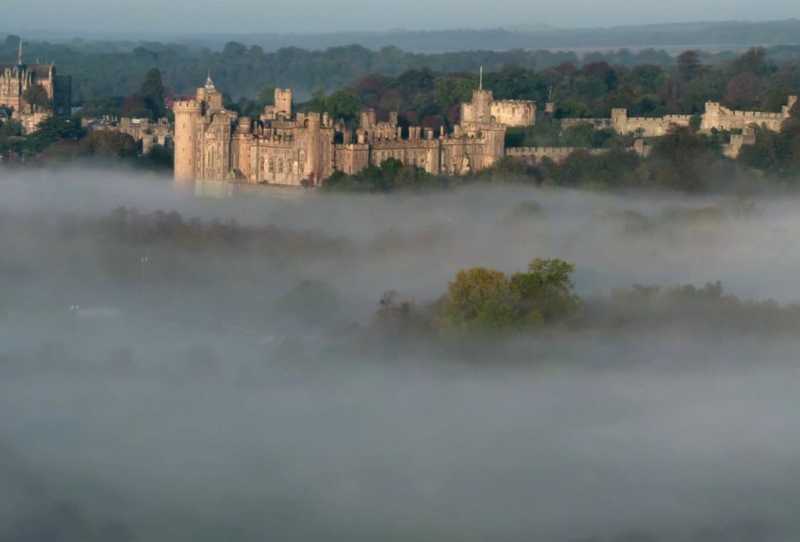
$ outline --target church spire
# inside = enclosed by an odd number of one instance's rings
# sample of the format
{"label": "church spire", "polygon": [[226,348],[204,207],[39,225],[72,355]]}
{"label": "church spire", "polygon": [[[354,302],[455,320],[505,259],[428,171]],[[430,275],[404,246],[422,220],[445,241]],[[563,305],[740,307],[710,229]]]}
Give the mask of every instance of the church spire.
{"label": "church spire", "polygon": [[480,68],[479,85],[479,90],[483,91],[483,67],[481,64]]}
{"label": "church spire", "polygon": [[17,65],[22,67],[23,63],[23,41],[20,37],[20,39],[18,47],[18,54]]}
{"label": "church spire", "polygon": [[208,72],[207,79],[205,86],[208,89],[213,89],[216,87],[215,86],[211,77],[211,73],[209,68]]}

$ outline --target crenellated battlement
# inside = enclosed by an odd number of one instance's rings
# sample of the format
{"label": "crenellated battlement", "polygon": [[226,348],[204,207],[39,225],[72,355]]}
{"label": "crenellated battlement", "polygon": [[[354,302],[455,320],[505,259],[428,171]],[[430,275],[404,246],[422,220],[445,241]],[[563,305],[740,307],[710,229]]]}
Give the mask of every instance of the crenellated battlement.
{"label": "crenellated battlement", "polygon": [[174,102],[172,108],[174,113],[200,113],[202,110],[202,104],[194,99],[188,99],[186,100],[179,100]]}

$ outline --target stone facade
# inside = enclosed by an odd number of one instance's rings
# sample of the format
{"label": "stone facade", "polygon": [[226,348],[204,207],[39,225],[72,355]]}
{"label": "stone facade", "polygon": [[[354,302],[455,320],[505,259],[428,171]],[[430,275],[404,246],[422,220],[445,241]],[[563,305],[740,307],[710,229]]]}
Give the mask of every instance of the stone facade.
{"label": "stone facade", "polygon": [[461,105],[461,124],[468,124],[478,122],[488,123],[492,122],[509,127],[529,127],[535,125],[536,113],[537,109],[535,102],[523,100],[494,100],[492,92],[481,88],[473,93],[472,101]]}
{"label": "stone facade", "polygon": [[146,118],[110,117],[96,118],[83,118],[81,122],[83,127],[89,130],[102,130],[123,133],[129,135],[142,146],[142,154],[146,155],[150,153],[154,145],[158,145],[171,148],[174,136],[172,127],[167,118],[161,118],[154,122]]}
{"label": "stone facade", "polygon": [[[758,126],[777,132],[781,131],[783,122],[789,118],[792,109],[798,101],[797,96],[789,96],[780,113],[739,111],[729,109],[716,102],[707,102],[701,119],[700,130],[706,133],[716,130],[721,131],[741,131],[749,127]],[[612,109],[611,119],[561,119],[562,129],[582,124],[590,124],[596,129],[611,129],[620,134],[634,134],[643,137],[658,137],[666,135],[673,127],[690,127],[692,115],[668,115],[660,117],[629,117],[626,108]]]}
{"label": "stone facade", "polygon": [[[379,120],[374,110],[362,111],[356,129],[335,122],[325,113],[294,113],[290,89],[276,89],[274,105],[266,107],[258,119],[242,118],[223,107],[222,96],[209,76],[205,86],[198,88],[195,97],[174,102],[175,123],[174,132],[175,179],[181,182],[208,180],[295,186],[318,186],[336,172],[355,174],[390,159],[418,167],[431,174],[463,175],[487,169],[506,156],[534,163],[546,158],[560,163],[578,150],[598,155],[608,150],[561,147],[505,148],[506,127],[535,125],[536,104],[523,101],[495,101],[491,91],[480,88],[474,91],[471,101],[461,105],[461,122],[450,132],[415,126],[401,127],[397,112],[390,113],[387,120]],[[790,96],[781,113],[756,113],[732,111],[710,101],[701,120],[701,129],[707,132],[714,129],[740,131],[723,150],[726,156],[737,158],[743,145],[753,144],[754,124],[778,131],[798,99]],[[644,157],[651,149],[642,138],[663,136],[676,126],[687,127],[693,122],[691,115],[673,115],[652,118],[629,117],[626,109],[614,109],[610,119],[563,119],[562,128],[587,123],[598,129],[611,129],[621,134],[633,134],[639,137],[631,150]]]}
{"label": "stone facade", "polygon": [[776,132],[780,132],[784,121],[790,117],[792,108],[796,105],[798,100],[797,96],[788,96],[787,104],[782,107],[782,111],[778,113],[739,111],[729,109],[716,102],[706,102],[705,107],[705,113],[702,120],[701,130],[710,131],[714,129],[730,131],[737,130],[743,130],[748,127],[757,126]]}
{"label": "stone facade", "polygon": [[[21,42],[17,62],[13,65],[0,65],[0,106],[10,110],[13,119],[21,123],[24,133],[28,134],[36,130],[37,125],[54,114],[69,114],[71,105],[71,78],[57,75],[55,66],[51,64],[36,64],[28,65],[23,62]],[[43,88],[50,103],[50,107],[35,106],[26,102],[25,97],[26,90],[38,85]]]}
{"label": "stone facade", "polygon": [[620,134],[634,134],[644,137],[659,137],[663,136],[676,127],[689,127],[691,123],[692,115],[669,115],[661,117],[629,117],[626,109],[617,108],[612,110],[611,117],[611,125],[613,130]]}
{"label": "stone facade", "polygon": [[[175,178],[180,182],[199,180],[221,180],[257,184],[318,186],[337,171],[354,174],[392,158],[419,167],[432,174],[465,174],[488,168],[505,155],[505,127],[492,113],[493,100],[489,91],[476,91],[472,102],[463,106],[467,118],[450,133],[414,126],[404,128],[399,125],[397,113],[390,113],[388,120],[379,121],[374,110],[362,111],[358,128],[353,131],[341,123],[335,123],[326,113],[293,113],[291,90],[275,90],[275,105],[267,107],[257,121],[240,117],[222,107],[222,98],[210,78],[193,99],[175,101]],[[508,110],[506,119],[521,123],[534,109],[523,105]]]}

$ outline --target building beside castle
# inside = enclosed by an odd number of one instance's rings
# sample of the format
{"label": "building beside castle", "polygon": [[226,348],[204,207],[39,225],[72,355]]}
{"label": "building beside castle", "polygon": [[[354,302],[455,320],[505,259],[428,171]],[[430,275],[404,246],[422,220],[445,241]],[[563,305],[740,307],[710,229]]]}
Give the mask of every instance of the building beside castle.
{"label": "building beside castle", "polygon": [[121,133],[128,135],[141,146],[142,154],[146,155],[150,153],[156,144],[166,148],[171,148],[173,140],[173,127],[167,118],[160,118],[155,121],[145,118],[138,118],[105,116],[101,118],[82,117],[81,122],[82,127],[91,131],[104,131]]}
{"label": "building beside castle", "polygon": [[[8,109],[11,113],[11,119],[18,121],[22,125],[24,134],[30,133],[36,130],[37,125],[54,114],[61,115],[70,115],[71,99],[71,77],[57,75],[55,64],[24,64],[22,44],[20,41],[17,62],[13,65],[0,65],[0,107]],[[35,87],[40,87],[46,96],[48,105],[28,103],[27,98]]]}
{"label": "building beside castle", "polygon": [[388,120],[379,121],[374,110],[362,111],[357,128],[352,129],[322,113],[297,113],[293,111],[292,90],[276,89],[274,106],[268,106],[257,120],[242,118],[223,107],[222,95],[209,77],[204,86],[198,89],[194,98],[175,101],[173,108],[175,119],[175,176],[178,181],[207,180],[226,180],[245,183],[318,186],[336,171],[353,174],[391,158],[419,167],[432,174],[460,175],[488,168],[505,155],[505,134],[508,126],[531,126],[535,121],[536,104],[525,101],[495,101],[491,92],[481,88],[474,91],[471,103],[461,105],[462,122],[449,133],[442,128],[438,131],[418,126],[400,127],[397,113],[390,113]]}

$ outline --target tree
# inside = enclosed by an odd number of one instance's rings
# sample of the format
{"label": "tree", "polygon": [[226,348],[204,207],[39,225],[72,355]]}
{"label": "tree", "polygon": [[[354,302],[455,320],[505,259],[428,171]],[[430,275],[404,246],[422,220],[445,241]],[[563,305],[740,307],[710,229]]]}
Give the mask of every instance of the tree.
{"label": "tree", "polygon": [[679,55],[677,59],[677,67],[679,79],[683,82],[689,82],[698,77],[702,71],[702,64],[701,64],[698,51],[692,50],[688,50]]}
{"label": "tree", "polygon": [[580,307],[580,300],[574,292],[574,286],[570,277],[574,270],[574,265],[559,259],[535,259],[529,265],[528,272],[515,274],[510,277],[501,272],[481,267],[460,271],[449,285],[447,294],[440,305],[443,327],[463,330],[497,330],[519,328],[559,323],[574,315]]}
{"label": "tree", "polygon": [[541,319],[546,323],[553,323],[573,315],[580,306],[580,300],[574,292],[574,285],[570,277],[575,269],[575,265],[559,259],[535,259],[529,264],[528,273],[518,273],[512,276],[510,282],[512,290],[519,299],[519,309],[527,321]]}
{"label": "tree", "polygon": [[147,105],[147,104],[143,97],[137,94],[137,95],[128,96],[124,99],[121,110],[122,115],[126,117],[141,118],[150,117],[151,112]]}
{"label": "tree", "polygon": [[45,109],[51,107],[51,101],[45,89],[41,85],[35,84],[27,88],[23,94],[23,99],[28,105],[38,109]]}
{"label": "tree", "polygon": [[446,327],[466,330],[475,328],[490,329],[502,329],[513,325],[516,321],[515,309],[519,300],[518,293],[513,290],[507,276],[501,272],[480,267],[459,271],[454,281],[450,283],[443,307],[443,319]]}
{"label": "tree", "polygon": [[749,50],[734,60],[730,65],[729,70],[734,74],[746,73],[747,72],[761,76],[766,75],[773,71],[774,67],[767,62],[766,54],[766,50],[760,47],[756,47]]}
{"label": "tree", "polygon": [[262,110],[266,106],[274,105],[274,101],[276,86],[269,84],[263,87],[259,92],[256,100]]}
{"label": "tree", "polygon": [[761,91],[761,81],[751,72],[743,72],[733,77],[727,84],[724,102],[729,106],[735,109],[745,109],[749,110],[755,108],[758,104]]}
{"label": "tree", "polygon": [[665,136],[657,139],[654,144],[652,153],[647,164],[651,178],[657,185],[688,191],[701,191],[707,188],[712,180],[714,167],[718,162],[720,151],[718,143],[713,139],[693,132],[692,128],[682,127],[674,130]]}
{"label": "tree", "polygon": [[324,99],[325,109],[334,119],[342,119],[346,121],[353,121],[357,119],[362,107],[362,105],[358,99],[353,93],[346,91],[339,91]]}
{"label": "tree", "polygon": [[140,89],[139,94],[143,101],[145,109],[149,112],[149,117],[153,120],[163,117],[166,113],[165,100],[165,91],[160,70],[153,68],[147,72],[145,79]]}
{"label": "tree", "polygon": [[107,157],[125,158],[134,157],[138,154],[138,144],[130,135],[106,130],[93,131],[85,138],[81,142],[81,149],[83,154]]}

